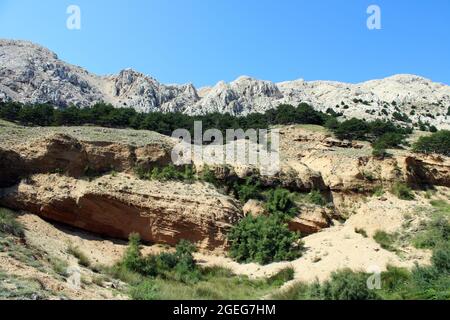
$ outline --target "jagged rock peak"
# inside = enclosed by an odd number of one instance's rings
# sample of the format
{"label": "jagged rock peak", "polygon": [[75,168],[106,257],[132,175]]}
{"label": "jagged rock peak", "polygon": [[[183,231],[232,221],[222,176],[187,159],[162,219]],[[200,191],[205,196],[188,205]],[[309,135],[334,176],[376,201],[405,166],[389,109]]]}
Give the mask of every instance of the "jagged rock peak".
{"label": "jagged rock peak", "polygon": [[27,41],[7,40],[0,40],[0,100],[10,100],[28,103],[38,103],[49,102],[57,106],[64,107],[72,104],[82,107],[88,106],[99,101],[105,101],[117,107],[131,107],[143,112],[159,111],[166,112],[181,112],[189,114],[204,114],[215,112],[243,115],[256,112],[264,112],[283,103],[296,105],[302,102],[310,103],[318,110],[325,111],[331,108],[344,118],[385,119],[400,122],[404,119],[409,123],[427,122],[440,128],[450,128],[449,110],[450,106],[450,87],[416,75],[402,74],[356,84],[331,81],[306,81],[302,79],[277,83],[260,80],[247,76],[242,76],[229,83],[221,81],[212,87],[206,87],[198,90],[191,84],[162,84],[155,79],[132,69],[124,69],[115,75],[99,76],[78,67],[59,60],[56,54],[45,48]]}

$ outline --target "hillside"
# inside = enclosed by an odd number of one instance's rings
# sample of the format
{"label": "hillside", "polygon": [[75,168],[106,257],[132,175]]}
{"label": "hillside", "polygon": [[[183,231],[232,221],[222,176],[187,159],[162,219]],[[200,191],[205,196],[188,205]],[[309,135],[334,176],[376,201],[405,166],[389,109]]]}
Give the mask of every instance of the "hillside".
{"label": "hillside", "polygon": [[130,69],[123,70],[116,75],[100,76],[91,73],[79,67],[71,65],[58,59],[57,55],[45,48],[25,41],[0,40],[0,100],[19,101],[25,103],[50,103],[60,107],[64,107],[72,104],[84,107],[103,100],[117,107],[132,107],[139,111],[149,112],[153,111],[172,112],[177,111],[192,115],[216,112],[243,115],[256,112],[260,113],[274,108],[283,103],[297,105],[302,102],[308,102],[320,111],[333,110],[344,118],[356,117],[363,119],[389,119],[397,122],[428,123],[442,129],[450,128],[449,112],[450,104],[450,87],[415,75],[397,75],[383,79],[354,84],[325,81],[308,81],[300,80],[274,83],[243,76],[230,83],[220,82],[212,87],[196,89],[192,84],[180,85],[165,85],[150,77]]}
{"label": "hillside", "polygon": [[[414,154],[408,147],[389,151],[391,156],[382,159],[372,156],[370,143],[360,141],[349,142],[337,140],[326,128],[310,125],[281,126],[281,172],[274,176],[261,176],[254,167],[238,164],[208,169],[200,162],[195,162],[192,169],[177,173],[171,167],[169,154],[174,141],[168,137],[147,131],[110,129],[95,127],[24,127],[1,121],[0,126],[0,205],[10,210],[0,209],[0,273],[2,294],[7,298],[51,299],[114,299],[135,298],[226,299],[295,298],[298,283],[326,282],[337,271],[347,268],[367,279],[364,273],[374,269],[386,272],[397,266],[402,273],[429,271],[415,268],[416,263],[425,268],[436,262],[435,249],[446,239],[450,193],[450,159],[446,156]],[[231,254],[234,245],[230,240],[230,230],[247,221],[271,222],[273,203],[282,211],[286,224],[277,225],[277,232],[298,232],[302,235],[299,255],[258,263],[258,256],[241,257]],[[180,270],[187,279],[178,274],[179,265],[158,271],[130,271],[119,264],[124,257],[128,235],[136,230],[141,235],[143,256],[150,254],[166,263],[177,256],[157,256],[160,252],[172,253],[181,239],[188,240],[196,246],[195,264]],[[404,292],[381,291],[376,294],[384,298],[428,298],[421,294],[445,297],[448,275],[439,271],[439,277],[430,284],[433,291],[425,290],[418,284]],[[71,288],[67,270],[79,270],[81,287]],[[293,205],[289,208],[283,206],[284,200]],[[153,259],[144,261],[152,267]],[[255,232],[271,232],[263,228]],[[418,139],[415,133],[410,139]]]}

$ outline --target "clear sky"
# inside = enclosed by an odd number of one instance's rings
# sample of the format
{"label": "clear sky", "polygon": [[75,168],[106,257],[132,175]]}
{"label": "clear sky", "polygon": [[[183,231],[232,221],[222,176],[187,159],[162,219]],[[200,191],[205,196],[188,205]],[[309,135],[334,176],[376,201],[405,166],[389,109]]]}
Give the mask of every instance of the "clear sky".
{"label": "clear sky", "polygon": [[[60,58],[99,74],[115,73],[124,68],[130,67],[156,78],[163,83],[193,83],[197,86],[212,85],[220,80],[231,81],[243,74],[270,81],[282,81],[302,78],[308,80],[331,80],[357,82],[389,76],[398,73],[412,73],[450,84],[450,0],[216,0],[0,0],[0,38],[26,39],[44,45],[57,53]],[[381,9],[382,30],[370,30],[366,27],[367,7],[376,3]],[[81,30],[66,29],[66,9],[73,3],[81,8]]]}

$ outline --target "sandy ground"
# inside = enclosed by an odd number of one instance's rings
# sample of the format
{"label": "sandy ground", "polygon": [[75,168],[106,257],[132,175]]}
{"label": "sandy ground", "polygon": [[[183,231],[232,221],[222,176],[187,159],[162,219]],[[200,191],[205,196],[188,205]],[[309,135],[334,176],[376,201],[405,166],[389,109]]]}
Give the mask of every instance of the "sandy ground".
{"label": "sandy ground", "polygon": [[[304,238],[306,251],[301,258],[291,262],[275,263],[264,266],[253,264],[239,264],[222,255],[205,252],[197,253],[196,257],[200,264],[207,266],[217,265],[231,269],[234,273],[247,275],[253,278],[269,276],[288,266],[294,267],[295,273],[295,281],[304,281],[308,282],[327,279],[333,271],[344,268],[350,268],[354,270],[370,271],[374,269],[385,270],[387,265],[411,267],[416,263],[425,264],[429,262],[430,252],[419,250],[406,246],[401,248],[400,253],[391,252],[383,249],[372,239],[372,235],[379,229],[390,233],[402,230],[402,226],[406,218],[417,217],[417,211],[429,207],[429,201],[419,196],[417,201],[401,201],[391,195],[387,194],[379,199],[374,197],[358,203],[358,207],[353,208],[356,213],[343,224],[336,223],[336,225],[319,233]],[[18,219],[27,227],[27,238],[29,242],[47,252],[70,260],[76,263],[73,257],[68,256],[66,252],[69,245],[79,247],[89,258],[93,264],[111,265],[120,259],[126,247],[126,242],[117,240],[100,238],[84,232],[63,226],[51,224],[34,215],[24,214]],[[158,245],[153,246],[144,246],[143,253],[148,254],[163,251],[165,247]],[[362,228],[367,232],[368,238],[356,232],[354,228]]]}

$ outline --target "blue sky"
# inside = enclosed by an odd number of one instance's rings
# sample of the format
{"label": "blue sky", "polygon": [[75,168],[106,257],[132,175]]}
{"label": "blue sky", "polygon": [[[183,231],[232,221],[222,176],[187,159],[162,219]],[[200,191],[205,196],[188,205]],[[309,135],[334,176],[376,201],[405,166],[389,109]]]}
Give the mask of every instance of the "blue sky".
{"label": "blue sky", "polygon": [[[450,0],[420,0],[275,0],[113,0],[0,0],[0,37],[31,40],[55,51],[62,59],[100,74],[110,74],[129,67],[150,75],[165,83],[193,83],[198,86],[212,85],[220,80],[231,81],[241,75],[247,75],[266,80],[279,81],[298,79],[358,82],[399,73],[412,73],[450,84]],[[372,4],[380,5],[382,15],[382,29],[370,31],[366,26],[367,7]],[[81,8],[81,30],[68,30],[66,9],[72,3]]]}

